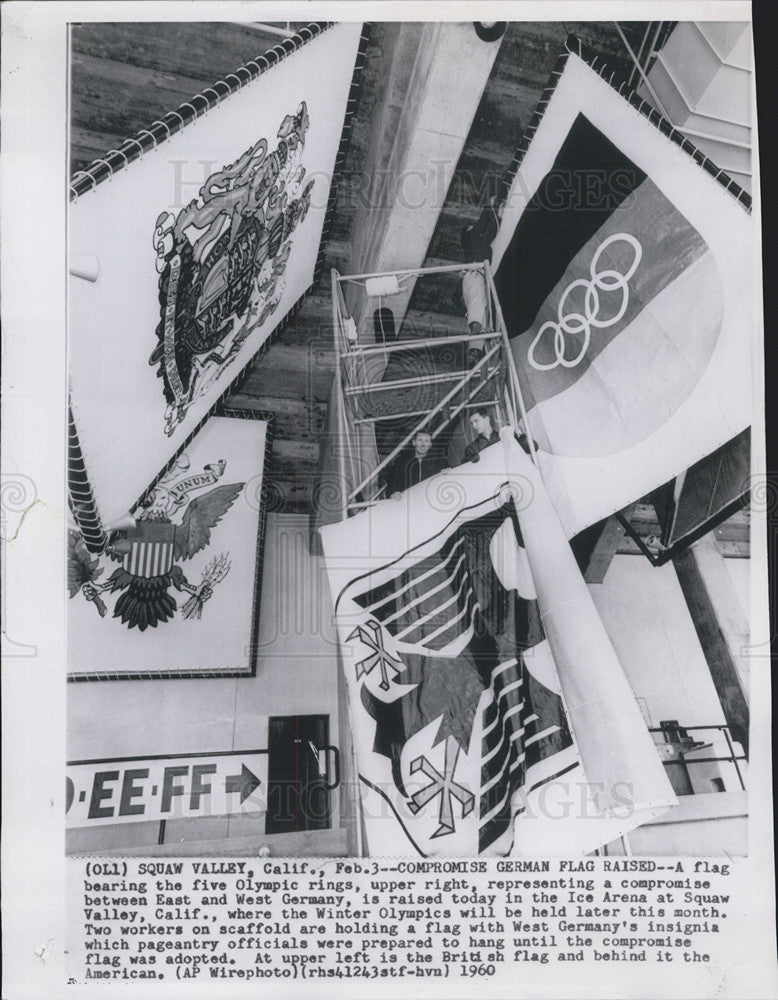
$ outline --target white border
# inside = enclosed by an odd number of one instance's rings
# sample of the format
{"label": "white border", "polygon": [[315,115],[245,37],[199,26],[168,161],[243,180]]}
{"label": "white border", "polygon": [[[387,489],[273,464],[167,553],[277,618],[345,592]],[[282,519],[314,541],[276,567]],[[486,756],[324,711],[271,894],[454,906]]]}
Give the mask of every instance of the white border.
{"label": "white border", "polygon": [[[67,21],[115,20],[472,20],[474,3],[238,3],[144,2],[10,2],[3,4],[2,67],[2,297],[5,326],[3,358],[3,610],[4,634],[3,691],[3,852],[5,997],[22,999],[95,996],[87,987],[64,987],[64,676],[65,551],[62,542],[65,517],[65,273]],[[775,997],[778,993],[774,943],[774,915],[770,885],[772,866],[769,657],[752,659],[753,706],[752,737],[750,855],[747,871],[749,908],[728,944],[745,960],[717,996]],[[536,21],[627,20],[750,20],[751,4],[726,0],[603,2],[527,1],[520,4],[482,2],[477,7],[480,18]],[[767,644],[769,635],[766,592],[765,514],[756,512],[752,524],[753,642]],[[570,980],[534,992],[541,996],[612,995],[619,978],[608,967],[575,969]],[[634,982],[631,995],[698,996],[700,991],[676,964],[672,981]],[[517,995],[523,988],[473,980],[470,984],[443,980],[443,996]],[[205,982],[176,989],[138,990],[148,996],[213,999],[214,987]],[[360,981],[338,982],[315,992],[345,997],[365,995]],[[310,996],[310,985],[269,984],[265,995]],[[40,500],[21,517],[25,502],[19,497],[31,479]],[[256,996],[256,988],[250,984],[219,990],[220,994]],[[761,281],[754,288],[755,327],[761,331]],[[125,986],[105,984],[99,996],[127,997]],[[371,996],[397,995],[397,988],[370,984]],[[36,644],[36,656],[20,656],[18,643]],[[764,385],[761,358],[755,360],[755,385]],[[419,995],[419,987],[403,984],[405,995]],[[757,227],[760,209],[758,192],[753,205]],[[762,420],[754,427],[757,442],[763,429]],[[764,473],[760,454],[754,472]]]}

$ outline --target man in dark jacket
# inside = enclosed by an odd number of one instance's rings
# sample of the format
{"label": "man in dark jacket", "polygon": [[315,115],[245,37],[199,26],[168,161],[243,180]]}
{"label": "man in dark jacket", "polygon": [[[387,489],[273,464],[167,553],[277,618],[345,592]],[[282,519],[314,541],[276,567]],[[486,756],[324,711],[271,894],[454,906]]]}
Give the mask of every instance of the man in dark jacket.
{"label": "man in dark jacket", "polygon": [[[469,423],[477,435],[473,441],[466,446],[463,455],[464,461],[479,462],[479,452],[488,446],[497,443],[500,439],[499,431],[493,427],[492,416],[488,408],[484,407],[479,407],[470,414]],[[519,444],[527,454],[532,454],[530,444],[527,437],[523,432],[516,435]],[[537,451],[538,446],[534,439],[532,443]]]}
{"label": "man in dark jacket", "polygon": [[488,446],[497,443],[500,439],[498,431],[493,427],[491,415],[487,407],[479,407],[471,413],[469,420],[471,426],[476,433],[475,439],[467,445],[464,451],[464,459],[474,462],[479,461],[479,452]]}
{"label": "man in dark jacket", "polygon": [[433,439],[430,431],[419,431],[413,438],[412,447],[404,449],[390,467],[388,475],[388,494],[394,496],[439,472],[447,466],[446,457],[433,447]]}

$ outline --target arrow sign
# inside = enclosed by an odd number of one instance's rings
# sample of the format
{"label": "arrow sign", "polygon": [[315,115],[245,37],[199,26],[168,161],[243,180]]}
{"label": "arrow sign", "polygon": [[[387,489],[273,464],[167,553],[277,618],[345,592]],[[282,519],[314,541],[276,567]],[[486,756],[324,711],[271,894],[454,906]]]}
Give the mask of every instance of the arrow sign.
{"label": "arrow sign", "polygon": [[260,779],[255,775],[242,763],[240,774],[226,777],[226,790],[228,794],[236,792],[240,792],[240,804],[244,803],[249,797],[262,783]]}
{"label": "arrow sign", "polygon": [[66,771],[66,823],[69,828],[111,824],[234,815],[262,815],[266,810],[267,768],[268,750],[250,750],[205,754],[118,758],[69,762]]}

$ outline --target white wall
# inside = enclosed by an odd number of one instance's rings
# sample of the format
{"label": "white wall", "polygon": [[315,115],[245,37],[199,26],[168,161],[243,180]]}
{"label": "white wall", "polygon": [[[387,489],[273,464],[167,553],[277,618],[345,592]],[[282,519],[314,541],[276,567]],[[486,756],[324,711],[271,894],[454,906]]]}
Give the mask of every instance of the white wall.
{"label": "white wall", "polygon": [[[697,856],[702,857],[726,854],[731,857],[746,854],[748,813],[746,792],[735,790],[719,794],[698,794],[680,797],[678,807],[655,822],[640,828],[629,835],[630,848],[634,855]],[[617,849],[611,848],[609,854],[619,853]]]}
{"label": "white wall", "polygon": [[[331,742],[342,747],[342,773],[348,775],[348,758],[337,693],[337,652],[330,597],[322,559],[307,555],[308,518],[274,514],[268,516],[260,618],[260,660],[255,679],[86,682],[68,685],[68,759],[197,752],[266,747],[269,715],[329,714]],[[723,723],[725,719],[672,564],[657,569],[640,556],[615,556],[603,583],[589,587],[649,726],[674,718],[685,726]],[[708,823],[695,821],[696,832],[680,823],[643,829],[633,849],[646,853],[668,853],[668,838],[687,845],[704,842],[710,854],[718,842],[731,853],[745,852],[744,802],[731,767],[711,766],[724,776],[727,793],[706,797]],[[228,838],[244,853],[251,853],[251,844],[269,843],[274,854],[345,854],[345,838],[319,832],[277,843],[264,836],[264,824],[246,817],[168,821],[166,835],[172,849],[183,850],[181,842],[212,841],[229,851]],[[156,844],[158,823],[137,823],[69,833],[68,850],[85,851],[115,847],[146,848]],[[726,560],[737,589],[747,586],[747,560]],[[338,834],[339,796],[333,796],[333,830]],[[730,788],[739,801],[728,805]],[[722,822],[713,820],[719,802]]]}
{"label": "white wall", "polygon": [[615,555],[602,584],[590,585],[590,590],[635,694],[639,700],[650,725],[657,726],[662,719],[677,719],[682,726],[724,723],[724,715],[672,564],[654,568],[643,556]]}
{"label": "white wall", "polygon": [[750,581],[751,566],[750,559],[744,558],[728,558],[723,561],[731,579],[742,610],[750,618]]}

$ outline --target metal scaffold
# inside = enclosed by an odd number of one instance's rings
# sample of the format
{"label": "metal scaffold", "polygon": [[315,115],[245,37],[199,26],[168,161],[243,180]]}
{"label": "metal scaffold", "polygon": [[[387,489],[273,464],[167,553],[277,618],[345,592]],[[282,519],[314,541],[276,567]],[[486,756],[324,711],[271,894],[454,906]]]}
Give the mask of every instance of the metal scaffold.
{"label": "metal scaffold", "polygon": [[[382,481],[384,472],[420,431],[428,431],[434,440],[477,407],[493,408],[502,426],[511,426],[517,431],[528,426],[526,408],[488,261],[473,263],[342,276],[335,268],[331,271],[336,370],[333,403],[337,407],[338,471],[342,483],[349,485],[342,492],[341,520],[384,498],[386,488]],[[344,290],[349,286],[359,287],[363,316],[372,316],[374,305],[380,311],[393,295],[406,296],[416,282],[432,275],[482,281],[486,322],[479,332],[448,332],[426,336],[402,328],[396,338],[378,343],[364,328],[360,330],[348,309]],[[388,453],[380,459],[375,448],[375,427],[388,420],[403,427]],[[399,378],[386,378],[387,367],[401,355],[409,373]],[[425,359],[445,357],[446,364],[425,363]],[[533,441],[528,441],[532,461],[536,461]]]}

